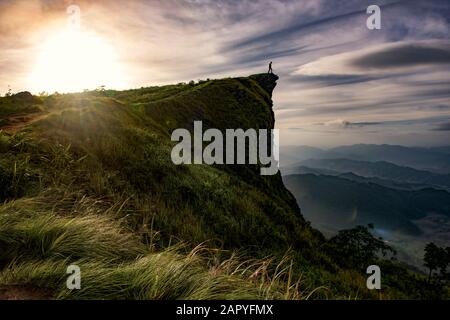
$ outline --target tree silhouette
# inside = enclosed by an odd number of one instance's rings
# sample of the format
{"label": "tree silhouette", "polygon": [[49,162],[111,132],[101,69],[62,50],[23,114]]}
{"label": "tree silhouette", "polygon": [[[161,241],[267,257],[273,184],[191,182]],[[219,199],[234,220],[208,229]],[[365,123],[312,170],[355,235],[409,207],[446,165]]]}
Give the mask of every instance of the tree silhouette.
{"label": "tree silhouette", "polygon": [[371,223],[368,227],[364,226],[358,226],[352,229],[339,231],[337,235],[329,240],[329,243],[333,249],[332,250],[336,259],[342,263],[340,264],[351,266],[356,266],[361,268],[365,268],[371,263],[375,261],[380,253],[385,256],[389,253],[396,254],[395,250],[385,243],[381,238],[377,238],[372,235],[369,229],[373,229],[373,225]]}
{"label": "tree silhouette", "polygon": [[432,242],[427,244],[425,248],[424,261],[424,266],[428,268],[429,270],[428,278],[428,282],[430,282],[433,275],[433,271],[437,271],[438,275],[444,280],[447,275],[447,268],[450,262],[450,247],[444,248],[439,247]]}

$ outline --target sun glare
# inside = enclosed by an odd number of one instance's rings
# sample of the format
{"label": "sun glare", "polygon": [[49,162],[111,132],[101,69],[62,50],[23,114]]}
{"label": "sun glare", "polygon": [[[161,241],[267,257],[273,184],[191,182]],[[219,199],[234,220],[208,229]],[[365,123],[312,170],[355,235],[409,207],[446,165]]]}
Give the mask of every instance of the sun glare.
{"label": "sun glare", "polygon": [[84,33],[80,31],[72,31],[68,30],[55,34],[47,39],[40,48],[35,65],[29,77],[30,87],[35,92],[40,92],[45,91],[51,93],[57,91],[61,93],[66,92],[74,92],[81,91],[85,89],[93,89],[103,86],[110,88],[122,88],[126,85],[117,56],[112,47],[105,41],[94,34]]}

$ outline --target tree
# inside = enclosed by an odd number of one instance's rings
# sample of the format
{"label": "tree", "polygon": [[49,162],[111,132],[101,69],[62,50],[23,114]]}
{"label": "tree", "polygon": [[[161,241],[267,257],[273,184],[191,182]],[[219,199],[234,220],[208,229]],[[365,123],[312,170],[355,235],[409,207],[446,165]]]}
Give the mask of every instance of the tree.
{"label": "tree", "polygon": [[424,261],[424,266],[429,269],[428,282],[430,282],[432,278],[433,272],[436,270],[438,274],[441,278],[445,278],[447,273],[447,268],[450,262],[450,247],[444,248],[439,247],[432,242],[427,244],[425,248]]}
{"label": "tree", "polygon": [[329,243],[332,249],[333,253],[332,253],[339,262],[344,265],[353,266],[364,268],[369,264],[375,261],[380,253],[383,257],[390,253],[394,255],[396,254],[395,250],[385,243],[381,238],[377,238],[372,235],[369,229],[373,229],[373,225],[369,225],[368,227],[364,226],[358,226],[352,229],[339,231],[337,235],[329,240]]}
{"label": "tree", "polygon": [[12,96],[12,90],[9,84],[8,86],[8,90],[6,94],[5,93],[5,97],[9,97]]}
{"label": "tree", "polygon": [[438,262],[437,257],[438,259],[438,248],[435,244],[431,242],[426,245],[425,249],[424,262],[424,266],[428,268],[429,270],[428,278],[428,282],[430,282],[433,271],[437,269]]}
{"label": "tree", "polygon": [[[450,264],[450,247],[446,247],[445,250],[446,252],[446,254],[447,268]],[[450,273],[448,273],[445,269],[445,275],[444,275],[447,281],[450,280]]]}

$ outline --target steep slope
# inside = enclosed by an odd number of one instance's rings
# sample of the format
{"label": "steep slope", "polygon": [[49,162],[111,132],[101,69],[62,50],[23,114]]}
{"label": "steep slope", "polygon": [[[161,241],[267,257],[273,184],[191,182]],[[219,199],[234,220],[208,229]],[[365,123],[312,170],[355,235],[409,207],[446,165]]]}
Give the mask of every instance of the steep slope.
{"label": "steep slope", "polygon": [[[259,77],[217,80],[194,85],[169,86],[158,90],[118,92],[98,92],[74,95],[51,96],[45,100],[45,106],[49,113],[48,117],[29,128],[34,140],[27,142],[44,153],[38,158],[21,148],[19,156],[15,154],[17,150],[8,149],[11,145],[7,143],[4,147],[9,156],[28,159],[27,170],[32,171],[21,183],[22,194],[5,188],[2,201],[12,197],[40,193],[33,178],[44,179],[49,175],[41,170],[45,164],[39,159],[51,157],[46,151],[60,145],[67,149],[67,156],[83,159],[82,174],[74,175],[67,169],[68,179],[74,179],[73,192],[85,192],[84,186],[92,186],[92,179],[100,179],[101,189],[89,195],[108,196],[116,200],[118,192],[132,196],[126,201],[137,210],[141,210],[138,198],[152,196],[163,201],[166,212],[157,212],[153,218],[154,227],[169,237],[174,236],[199,242],[215,238],[221,239],[229,246],[285,246],[302,240],[304,222],[294,198],[284,187],[279,174],[272,177],[261,177],[256,166],[211,167],[207,166],[174,166],[170,158],[170,133],[177,128],[191,129],[195,120],[202,120],[205,128],[211,127],[223,130],[227,128],[273,128],[274,122],[270,95],[276,81],[275,76],[263,76],[269,78],[266,82]],[[2,178],[7,185],[9,165],[5,163]],[[161,203],[151,204],[161,211]],[[267,81],[272,82],[273,87],[265,88]],[[40,184],[39,188],[45,189],[49,186]],[[247,194],[245,199],[236,195]],[[5,140],[16,137],[5,136]],[[94,170],[85,166],[95,166]]]}
{"label": "steep slope", "polygon": [[[1,114],[11,117],[22,115],[12,127],[7,122],[0,123],[0,202],[0,287],[0,299],[20,292],[25,296],[34,292],[57,298],[156,299],[227,299],[302,298],[313,292],[313,297],[328,298],[377,298],[377,294],[366,289],[365,270],[343,268],[335,263],[326,249],[326,239],[304,219],[294,197],[285,187],[279,173],[273,176],[260,176],[259,165],[173,165],[170,155],[174,144],[170,139],[172,131],[179,128],[193,129],[194,120],[203,120],[204,129],[273,128],[275,123],[271,95],[278,77],[274,75],[261,74],[251,76],[122,91],[104,90],[70,94],[34,97],[27,93],[0,98]],[[67,269],[68,265],[78,265],[82,271],[82,290],[71,291],[66,288]],[[401,284],[386,287],[385,297],[408,297]],[[302,278],[298,286],[291,281]],[[313,290],[326,285],[327,290]]]}

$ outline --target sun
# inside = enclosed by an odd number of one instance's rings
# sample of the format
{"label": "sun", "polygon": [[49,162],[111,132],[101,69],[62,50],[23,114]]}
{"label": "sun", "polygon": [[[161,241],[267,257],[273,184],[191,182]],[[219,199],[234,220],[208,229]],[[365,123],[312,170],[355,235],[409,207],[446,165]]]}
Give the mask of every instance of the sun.
{"label": "sun", "polygon": [[87,89],[93,89],[103,86],[116,89],[124,88],[126,84],[120,63],[114,48],[103,39],[92,33],[85,33],[81,31],[66,30],[48,37],[46,41],[40,46],[34,67],[29,75],[29,85],[32,91],[37,92],[45,91],[51,93],[56,91],[61,93],[70,92],[77,92]]}

